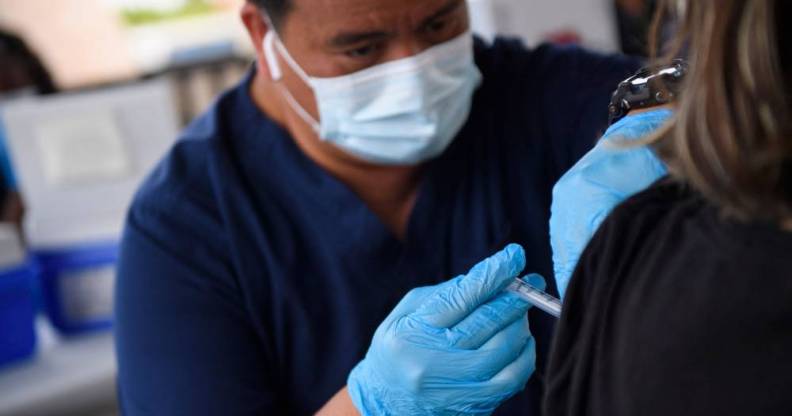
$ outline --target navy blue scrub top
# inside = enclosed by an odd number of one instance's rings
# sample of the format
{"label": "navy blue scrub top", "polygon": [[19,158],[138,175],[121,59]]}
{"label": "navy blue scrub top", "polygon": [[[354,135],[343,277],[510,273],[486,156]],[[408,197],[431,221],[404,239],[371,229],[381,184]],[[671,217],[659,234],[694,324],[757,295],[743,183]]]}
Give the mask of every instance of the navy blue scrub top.
{"label": "navy blue scrub top", "polygon": [[[444,155],[427,164],[404,242],[397,239],[356,194],[305,156],[286,132],[255,107],[250,95],[252,71],[240,85],[222,95],[206,113],[191,125],[138,192],[128,217],[119,267],[116,304],[120,402],[125,414],[197,415],[312,414],[345,385],[349,371],[363,358],[376,327],[409,289],[439,283],[460,274],[512,241],[527,249],[527,271],[548,276],[550,292],[554,292],[548,230],[552,186],[594,143],[606,125],[608,97],[617,84],[635,70],[638,62],[622,57],[596,55],[577,48],[545,46],[530,50],[517,41],[497,40],[492,46],[477,42],[476,59],[484,78],[467,124]],[[548,316],[532,310],[529,320],[538,344],[538,372],[525,391],[503,405],[496,414],[539,415],[544,363],[547,357],[553,322]]]}

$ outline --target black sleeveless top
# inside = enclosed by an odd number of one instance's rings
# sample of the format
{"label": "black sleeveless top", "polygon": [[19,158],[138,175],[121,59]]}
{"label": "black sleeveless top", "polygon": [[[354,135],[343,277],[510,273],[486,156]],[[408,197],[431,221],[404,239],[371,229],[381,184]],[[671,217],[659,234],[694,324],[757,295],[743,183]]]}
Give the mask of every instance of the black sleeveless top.
{"label": "black sleeveless top", "polygon": [[604,224],[584,254],[568,290],[549,362],[544,408],[546,416],[561,415],[792,415],[792,233],[767,224],[740,224],[721,218],[717,210],[699,195],[676,184],[664,182],[622,204]]}

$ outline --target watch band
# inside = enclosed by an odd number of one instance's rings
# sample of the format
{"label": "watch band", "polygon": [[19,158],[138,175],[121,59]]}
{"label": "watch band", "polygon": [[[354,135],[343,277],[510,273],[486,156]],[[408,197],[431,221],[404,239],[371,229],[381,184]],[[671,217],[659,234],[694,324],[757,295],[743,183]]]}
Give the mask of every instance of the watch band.
{"label": "watch band", "polygon": [[636,74],[619,84],[617,90],[613,93],[609,107],[609,121],[611,125],[625,117],[630,110],[645,108],[666,104],[674,101],[680,90],[684,78],[688,71],[688,65],[686,61],[681,59],[675,59],[671,65],[652,66],[641,69]]}

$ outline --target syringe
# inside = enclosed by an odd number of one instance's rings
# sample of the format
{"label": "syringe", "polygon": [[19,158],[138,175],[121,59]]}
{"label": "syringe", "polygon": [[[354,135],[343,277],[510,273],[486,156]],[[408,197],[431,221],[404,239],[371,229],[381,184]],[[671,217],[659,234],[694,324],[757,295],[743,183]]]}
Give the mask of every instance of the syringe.
{"label": "syringe", "polygon": [[560,317],[562,308],[562,304],[560,300],[533,286],[527,283],[521,279],[517,278],[514,282],[509,285],[506,290],[510,291],[518,295],[536,307],[555,317]]}

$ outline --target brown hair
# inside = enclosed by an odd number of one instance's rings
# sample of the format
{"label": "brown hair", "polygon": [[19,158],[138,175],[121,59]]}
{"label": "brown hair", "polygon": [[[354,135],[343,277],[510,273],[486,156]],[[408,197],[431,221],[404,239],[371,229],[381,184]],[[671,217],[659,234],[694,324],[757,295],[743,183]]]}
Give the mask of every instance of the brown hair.
{"label": "brown hair", "polygon": [[678,100],[676,118],[653,140],[658,152],[668,164],[673,176],[689,184],[723,209],[724,213],[746,220],[751,219],[782,221],[792,219],[792,114],[790,110],[790,52],[783,25],[789,6],[789,0],[666,0],[656,18],[655,35],[659,34],[659,23],[668,20],[669,13],[675,15],[678,33],[664,60],[671,58],[686,50],[690,64],[690,71]]}

